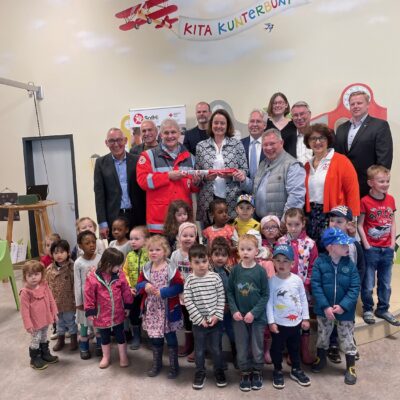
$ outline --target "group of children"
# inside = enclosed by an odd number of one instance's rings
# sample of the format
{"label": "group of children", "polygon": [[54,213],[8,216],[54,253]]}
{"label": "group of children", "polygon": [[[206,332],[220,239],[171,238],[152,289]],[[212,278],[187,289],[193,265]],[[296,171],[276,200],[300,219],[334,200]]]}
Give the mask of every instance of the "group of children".
{"label": "group of children", "polygon": [[[286,347],[291,368],[290,378],[302,386],[310,386],[310,379],[302,369],[300,364],[311,364],[311,372],[320,372],[325,366],[328,358],[334,362],[340,362],[339,344],[346,357],[345,384],[356,384],[355,365],[357,350],[354,338],[354,323],[356,303],[361,289],[365,322],[374,323],[372,291],[375,284],[375,271],[378,271],[378,305],[374,315],[396,325],[398,321],[389,313],[390,277],[395,242],[394,199],[387,193],[389,185],[389,171],[379,166],[373,166],[368,171],[370,194],[362,199],[362,214],[357,224],[363,247],[354,239],[355,229],[351,210],[342,204],[334,208],[329,213],[329,225],[322,235],[321,244],[325,251],[319,254],[316,243],[305,234],[306,218],[301,209],[293,208],[286,211],[282,221],[272,215],[265,216],[259,223],[253,218],[254,208],[253,198],[247,194],[239,196],[236,209],[237,219],[230,225],[227,204],[223,199],[215,199],[208,210],[213,224],[202,231],[203,244],[198,244],[198,233],[191,208],[182,201],[171,202],[165,223],[165,235],[150,235],[146,227],[135,227],[129,232],[123,217],[113,222],[112,231],[115,239],[107,250],[95,237],[96,224],[88,218],[78,220],[77,259],[73,264],[67,241],[58,239],[49,246],[48,268],[36,261],[26,262],[23,271],[24,287],[21,291],[23,322],[32,337],[30,352],[32,368],[41,369],[59,359],[50,354],[47,338],[47,326],[56,321],[57,343],[52,350],[59,351],[64,347],[66,332],[71,336],[70,350],[78,347],[77,333],[79,324],[79,347],[82,360],[90,358],[89,341],[92,334],[96,337],[96,355],[102,355],[100,368],[107,368],[110,363],[111,334],[117,342],[121,368],[128,366],[126,333],[130,325],[132,334],[131,349],[140,348],[141,327],[147,332],[153,352],[153,361],[147,376],[156,377],[162,369],[164,340],[168,345],[169,363],[168,379],[175,379],[179,373],[178,356],[190,355],[188,359],[195,362],[193,389],[202,389],[206,378],[205,354],[208,343],[213,361],[216,384],[220,388],[227,385],[224,371],[227,367],[222,352],[222,339],[224,332],[228,336],[235,366],[241,371],[239,387],[241,391],[260,390],[263,385],[263,366],[265,362],[273,365],[272,385],[281,390],[285,384],[282,369],[283,353]],[[317,356],[313,357],[310,351],[310,315],[315,315],[318,327]],[[176,331],[185,328],[185,344],[179,349]]]}

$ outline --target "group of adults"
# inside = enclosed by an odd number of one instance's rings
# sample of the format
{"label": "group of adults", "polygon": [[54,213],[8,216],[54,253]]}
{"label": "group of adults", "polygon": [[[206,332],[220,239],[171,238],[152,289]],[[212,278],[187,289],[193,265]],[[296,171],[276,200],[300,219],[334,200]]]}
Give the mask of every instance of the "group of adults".
{"label": "group of adults", "polygon": [[[298,101],[290,108],[288,100],[283,93],[275,93],[270,100],[266,112],[258,109],[251,111],[248,122],[248,137],[238,141],[234,136],[234,128],[230,114],[221,108],[212,112],[206,101],[196,104],[197,127],[186,131],[182,145],[180,139],[181,131],[176,121],[172,119],[163,120],[157,136],[157,128],[153,121],[144,121],[141,126],[142,142],[127,152],[125,148],[127,139],[120,129],[113,128],[108,131],[105,143],[111,153],[98,159],[95,166],[94,181],[97,218],[102,236],[107,237],[111,223],[118,215],[124,215],[130,220],[131,226],[146,223],[151,232],[162,233],[164,220],[168,206],[173,200],[180,199],[191,204],[192,192],[198,193],[197,218],[204,226],[209,225],[208,206],[214,198],[223,198],[227,200],[229,214],[233,217],[237,197],[243,191],[254,195],[256,219],[272,213],[281,218],[287,209],[293,207],[304,208],[309,215],[309,236],[318,238],[329,210],[337,205],[347,205],[357,217],[360,212],[360,198],[368,193],[366,170],[370,165],[379,164],[391,169],[393,153],[392,138],[388,122],[368,115],[369,97],[365,92],[353,92],[349,99],[351,119],[338,127],[336,133],[324,124],[311,124],[311,109],[305,101]],[[208,175],[195,174],[192,170],[211,170]]]}

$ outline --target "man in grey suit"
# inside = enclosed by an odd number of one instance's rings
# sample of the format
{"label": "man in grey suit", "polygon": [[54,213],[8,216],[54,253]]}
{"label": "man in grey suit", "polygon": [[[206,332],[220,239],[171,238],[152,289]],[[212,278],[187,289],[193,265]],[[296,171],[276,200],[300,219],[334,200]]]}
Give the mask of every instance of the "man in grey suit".
{"label": "man in grey suit", "polygon": [[97,159],[94,172],[94,188],[97,219],[99,226],[100,238],[112,238],[110,233],[112,222],[119,216],[124,216],[129,222],[130,228],[137,225],[145,224],[145,193],[140,188],[137,183],[136,176],[136,164],[139,156],[127,153],[125,149],[127,138],[119,128],[112,128],[108,131],[105,143],[110,151],[110,153]]}
{"label": "man in grey suit", "polygon": [[388,121],[368,116],[369,98],[368,94],[362,91],[358,91],[350,94],[349,101],[350,111],[352,115],[351,119],[338,127],[336,132],[335,151],[347,156],[353,164],[357,172],[360,189],[360,197],[365,196],[369,191],[366,172],[371,165],[377,164],[382,165],[389,169],[391,168],[393,156],[393,145],[391,133]]}

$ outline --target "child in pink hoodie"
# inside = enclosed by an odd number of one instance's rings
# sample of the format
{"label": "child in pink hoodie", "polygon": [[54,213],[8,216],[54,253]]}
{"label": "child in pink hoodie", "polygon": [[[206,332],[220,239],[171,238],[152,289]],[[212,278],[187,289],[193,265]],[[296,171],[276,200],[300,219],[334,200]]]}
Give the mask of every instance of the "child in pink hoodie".
{"label": "child in pink hoodie", "polygon": [[58,312],[56,304],[51,291],[44,279],[45,267],[38,261],[32,260],[25,263],[23,267],[23,281],[25,285],[20,292],[22,320],[25,328],[32,337],[29,352],[31,360],[30,364],[32,368],[40,370],[47,368],[47,364],[58,362],[58,357],[51,355],[49,349],[49,343],[47,339],[48,326],[56,321]]}

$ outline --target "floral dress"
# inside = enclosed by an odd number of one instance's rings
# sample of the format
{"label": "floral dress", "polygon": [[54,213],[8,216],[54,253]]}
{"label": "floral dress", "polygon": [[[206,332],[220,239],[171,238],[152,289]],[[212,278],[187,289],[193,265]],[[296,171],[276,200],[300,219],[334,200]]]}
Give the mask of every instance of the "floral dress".
{"label": "floral dress", "polygon": [[[160,297],[150,294],[147,295],[145,310],[142,327],[146,330],[149,337],[152,338],[157,338],[164,337],[165,333],[173,332],[183,327],[182,319],[178,321],[170,322],[167,320],[166,313],[167,299],[163,299]],[[168,263],[160,270],[151,270],[149,282],[158,290],[164,287],[168,286]]]}

